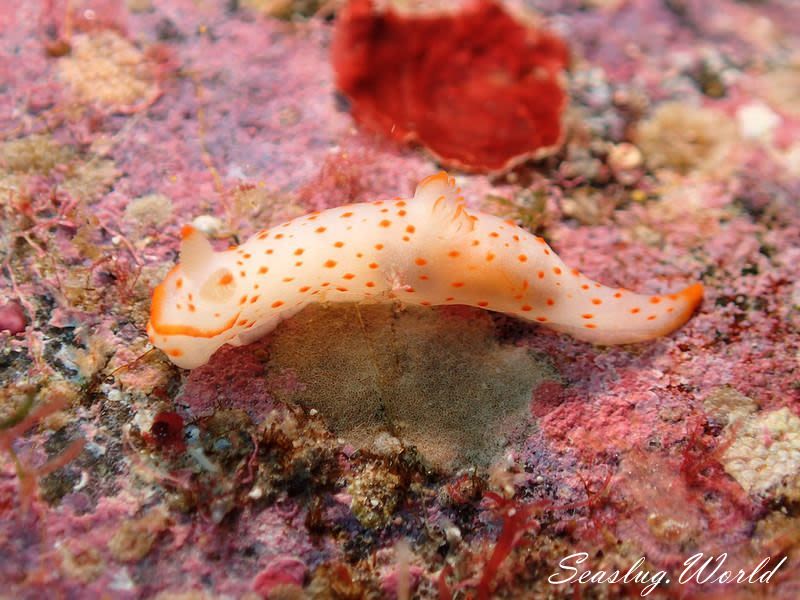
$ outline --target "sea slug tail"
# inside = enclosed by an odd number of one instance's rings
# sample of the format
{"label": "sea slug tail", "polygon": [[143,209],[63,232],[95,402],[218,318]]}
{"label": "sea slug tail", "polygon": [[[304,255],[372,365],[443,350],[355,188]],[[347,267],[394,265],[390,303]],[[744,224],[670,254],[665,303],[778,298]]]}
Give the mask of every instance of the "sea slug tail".
{"label": "sea slug tail", "polygon": [[552,320],[545,324],[556,330],[567,333],[579,339],[601,345],[612,345],[642,342],[669,335],[687,322],[702,302],[704,291],[702,283],[696,283],[674,294],[650,296],[598,285],[593,283],[582,286],[588,288],[585,294],[576,295],[576,302],[573,309],[567,314],[556,314]]}

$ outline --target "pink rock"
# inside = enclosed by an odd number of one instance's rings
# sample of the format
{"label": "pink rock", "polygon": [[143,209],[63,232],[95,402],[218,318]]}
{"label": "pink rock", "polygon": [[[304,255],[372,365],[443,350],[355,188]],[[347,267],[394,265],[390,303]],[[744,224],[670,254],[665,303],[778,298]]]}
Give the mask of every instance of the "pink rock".
{"label": "pink rock", "polygon": [[15,302],[9,302],[0,307],[0,331],[7,330],[13,335],[23,332],[26,328],[27,322],[26,316],[21,306]]}
{"label": "pink rock", "polygon": [[[384,575],[381,580],[381,590],[389,597],[399,597],[398,591],[399,585],[400,574],[397,570],[394,570]],[[419,584],[423,573],[423,569],[415,565],[411,565],[408,569],[407,578],[407,584],[410,591],[415,591]]]}
{"label": "pink rock", "polygon": [[532,395],[531,409],[531,413],[534,418],[540,418],[544,416],[561,404],[564,398],[564,389],[561,383],[552,380],[548,380],[540,384],[534,391]]}
{"label": "pink rock", "polygon": [[275,558],[261,571],[253,578],[252,588],[255,592],[264,598],[268,598],[275,587],[285,585],[293,585],[302,586],[306,571],[306,566],[304,562],[296,558],[287,556],[280,556]]}

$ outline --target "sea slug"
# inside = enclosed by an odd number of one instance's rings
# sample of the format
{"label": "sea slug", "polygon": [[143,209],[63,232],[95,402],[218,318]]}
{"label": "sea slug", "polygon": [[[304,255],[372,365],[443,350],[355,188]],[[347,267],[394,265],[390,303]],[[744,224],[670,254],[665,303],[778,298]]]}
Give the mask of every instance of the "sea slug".
{"label": "sea slug", "polygon": [[190,369],[203,365],[220,346],[248,344],[276,327],[278,323],[313,302],[382,302],[394,300],[423,306],[462,304],[510,314],[596,344],[617,344],[643,341],[668,334],[685,323],[703,298],[703,287],[699,282],[671,295],[642,295],[603,286],[564,264],[543,239],[499,217],[468,211],[453,178],[443,172],[421,181],[412,199],[398,199],[346,205],[300,217],[255,235],[240,246],[216,253],[201,232],[190,226],[183,228],[179,263],[154,291],[147,330],[151,342],[166,353],[177,366]]}

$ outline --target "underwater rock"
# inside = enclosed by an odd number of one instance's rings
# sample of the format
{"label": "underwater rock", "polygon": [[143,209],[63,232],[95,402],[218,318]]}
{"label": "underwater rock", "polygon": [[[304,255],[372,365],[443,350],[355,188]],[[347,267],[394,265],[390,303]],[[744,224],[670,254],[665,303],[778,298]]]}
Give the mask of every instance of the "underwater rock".
{"label": "underwater rock", "polygon": [[474,172],[503,171],[529,158],[547,155],[560,144],[563,132],[561,116],[567,100],[559,76],[570,60],[566,44],[558,36],[518,21],[493,1],[479,0],[456,13],[407,14],[391,8],[381,13],[371,0],[352,0],[339,15],[331,53],[338,89],[351,100],[353,117],[364,127],[403,142],[420,142],[444,164]]}
{"label": "underwater rock", "polygon": [[[364,328],[353,306],[311,308],[251,346],[221,348],[209,365],[183,373],[150,347],[144,332],[152,288],[176,259],[181,224],[193,222],[218,250],[305,212],[408,193],[418,178],[437,169],[427,152],[355,130],[357,123],[335,103],[330,50],[335,2],[310,19],[288,23],[247,9],[248,0],[213,2],[133,0],[6,0],[0,3],[0,176],[0,303],[18,302],[28,319],[25,334],[0,333],[0,421],[25,417],[26,427],[0,428],[0,594],[10,598],[137,597],[170,600],[415,597],[633,597],[642,587],[602,583],[553,587],[547,579],[566,555],[587,552],[586,569],[625,572],[644,555],[648,571],[665,570],[671,583],[649,595],[726,598],[745,595],[797,600],[800,587],[797,455],[800,328],[800,142],[800,34],[789,2],[551,0],[535,3],[576,56],[567,94],[580,122],[562,153],[500,177],[459,177],[468,212],[485,208],[544,237],[564,261],[607,283],[663,294],[693,274],[707,287],[706,307],[682,333],[637,346],[595,347],[511,317],[463,307],[394,313],[392,306],[360,307]],[[128,74],[143,74],[142,92],[161,88],[162,99],[131,115],[117,104],[80,96],[62,76],[87,40],[110,30],[135,50]],[[724,569],[752,569],[766,557],[789,556],[769,586],[677,584],[683,562],[694,553],[717,556],[729,553]],[[633,130],[667,102],[697,114],[711,113],[727,122],[725,129],[706,125],[691,142],[696,120],[665,120],[644,145]],[[782,119],[752,139],[741,139],[736,116],[758,126],[747,106],[762,104]],[[446,465],[479,465],[458,471],[431,473],[412,445]],[[462,67],[447,55],[433,63],[428,80]],[[165,205],[130,202],[156,193],[172,201],[172,212]],[[766,26],[782,36],[756,44],[749,40]],[[283,404],[276,398],[318,406],[316,411]],[[444,81],[468,80],[476,71],[469,68]],[[531,348],[559,368],[548,373]],[[117,59],[94,48],[91,60]],[[715,76],[697,81],[701,63]],[[402,7],[443,6],[414,0]]]}

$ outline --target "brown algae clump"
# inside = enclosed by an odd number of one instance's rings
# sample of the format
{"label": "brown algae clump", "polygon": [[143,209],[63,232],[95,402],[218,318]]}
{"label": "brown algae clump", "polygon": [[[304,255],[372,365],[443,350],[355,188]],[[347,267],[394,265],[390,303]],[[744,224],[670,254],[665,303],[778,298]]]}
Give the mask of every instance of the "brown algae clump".
{"label": "brown algae clump", "polygon": [[75,158],[75,153],[73,149],[57,142],[49,135],[35,134],[29,136],[0,143],[0,177],[16,174],[35,174],[48,175],[57,166],[71,163]]}
{"label": "brown algae clump", "polygon": [[292,373],[297,384],[273,391],[280,399],[318,410],[335,434],[358,447],[371,447],[382,432],[388,432],[416,449],[432,466],[444,469],[473,464],[490,465],[526,420],[533,389],[545,380],[556,378],[549,362],[523,348],[497,343],[490,315],[476,310],[407,308],[397,313],[391,305],[357,305],[311,306],[279,327],[272,336],[268,366],[271,380],[286,380],[285,373]]}
{"label": "brown algae clump", "polygon": [[745,491],[754,496],[779,497],[794,500],[800,498],[800,437],[800,419],[786,407],[777,410],[760,411],[757,402],[728,386],[723,386],[713,390],[704,402],[704,407],[714,418],[726,425],[723,436],[732,436],[730,444],[721,455],[721,462],[726,472],[737,481]]}
{"label": "brown algae clump", "polygon": [[636,131],[636,142],[644,154],[647,165],[652,169],[672,169],[684,174],[694,171],[710,171],[720,166],[727,157],[737,139],[736,125],[724,115],[712,110],[699,108],[676,102],[662,104],[649,119],[640,123]]}
{"label": "brown algae clump", "polygon": [[352,479],[349,484],[347,491],[352,498],[351,507],[352,512],[363,526],[370,528],[382,527],[391,519],[396,509],[402,490],[402,480],[398,474],[378,464],[372,463],[366,463]]}
{"label": "brown algae clump", "polygon": [[799,119],[800,117],[800,62],[791,66],[777,69],[763,76],[761,81],[767,98],[777,109]]}
{"label": "brown algae clump", "polygon": [[326,6],[322,0],[242,0],[241,5],[245,7],[268,16],[289,20],[297,16],[306,17],[313,16],[320,8]]}
{"label": "brown algae clump", "polygon": [[78,100],[94,102],[126,112],[134,110],[136,106],[146,104],[157,97],[159,89],[154,76],[153,66],[148,62],[144,54],[128,41],[113,31],[100,31],[95,33],[75,36],[72,41],[72,54],[59,60],[60,78],[69,85]]}
{"label": "brown algae clump", "polygon": [[0,193],[22,194],[31,175],[48,177],[55,174],[62,177],[59,188],[73,196],[86,200],[94,200],[108,189],[119,174],[113,161],[91,154],[83,156],[73,147],[59,143],[52,136],[44,134],[34,134],[26,137],[0,142]]}
{"label": "brown algae clump", "polygon": [[111,554],[116,560],[123,562],[135,562],[144,558],[150,551],[158,536],[169,528],[170,521],[165,508],[157,507],[141,518],[127,520],[123,522],[108,542],[108,547]]}
{"label": "brown algae clump", "polygon": [[150,227],[164,226],[168,221],[174,208],[170,198],[162,194],[156,193],[152,193],[137,198],[131,201],[127,206],[124,213],[126,220],[133,224],[138,230],[143,231]]}
{"label": "brown algae clump", "polygon": [[750,494],[786,498],[794,502],[800,498],[800,419],[785,407],[778,410],[758,413],[744,420],[740,429],[728,428],[736,438],[721,458],[726,471]]}

